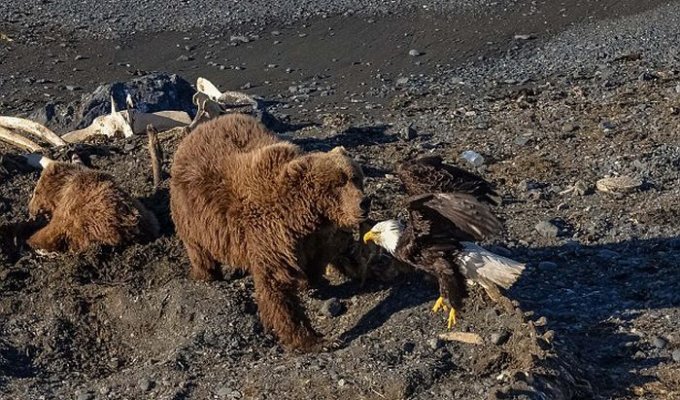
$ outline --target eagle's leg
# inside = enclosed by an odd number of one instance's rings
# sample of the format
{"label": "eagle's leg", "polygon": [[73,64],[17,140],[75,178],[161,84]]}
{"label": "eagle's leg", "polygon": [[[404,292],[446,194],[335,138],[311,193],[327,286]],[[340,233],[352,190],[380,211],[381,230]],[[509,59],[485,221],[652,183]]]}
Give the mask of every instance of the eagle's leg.
{"label": "eagle's leg", "polygon": [[456,323],[457,310],[462,306],[462,299],[465,293],[464,280],[460,275],[456,267],[450,264],[441,257],[435,265],[437,273],[440,292],[440,296],[435,305],[436,311],[441,307],[444,311],[448,311],[447,324],[448,329],[451,329]]}
{"label": "eagle's leg", "polygon": [[451,329],[456,323],[456,312],[455,308],[451,307],[451,309],[449,313],[447,324],[448,329]]}
{"label": "eagle's leg", "polygon": [[447,311],[448,307],[445,303],[445,301],[444,297],[440,296],[436,301],[432,309],[432,312],[436,313],[437,312],[441,309],[444,311]]}
{"label": "eagle's leg", "polygon": [[442,296],[440,296],[435,303],[433,307],[432,312],[437,313],[440,309],[449,313],[448,315],[447,324],[449,330],[456,324],[456,309],[452,306],[450,302]]}

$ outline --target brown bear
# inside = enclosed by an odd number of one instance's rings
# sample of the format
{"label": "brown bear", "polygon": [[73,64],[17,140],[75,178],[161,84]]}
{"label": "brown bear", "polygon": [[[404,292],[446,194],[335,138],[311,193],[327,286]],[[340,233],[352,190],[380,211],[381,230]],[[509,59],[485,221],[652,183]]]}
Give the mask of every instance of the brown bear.
{"label": "brown bear", "polygon": [[279,139],[251,116],[232,114],[219,117],[200,125],[181,142],[174,156],[170,181],[171,212],[177,233],[185,245],[191,264],[190,277],[199,280],[213,280],[221,277],[218,265],[247,271],[253,276],[260,317],[265,327],[272,330],[286,347],[310,350],[322,342],[312,327],[301,306],[297,293],[321,276],[334,255],[333,244],[338,230],[354,228],[367,217],[368,205],[363,193],[363,174],[360,166],[352,160],[341,147],[326,153],[303,153],[297,146]]}
{"label": "brown bear", "polygon": [[44,214],[49,220],[48,224],[30,237],[27,242],[32,248],[50,252],[64,252],[79,253],[94,244],[116,246],[129,242],[157,237],[159,233],[159,225],[156,217],[137,200],[117,186],[112,176],[86,167],[79,163],[51,162],[43,169],[29,204],[29,215],[33,218]]}

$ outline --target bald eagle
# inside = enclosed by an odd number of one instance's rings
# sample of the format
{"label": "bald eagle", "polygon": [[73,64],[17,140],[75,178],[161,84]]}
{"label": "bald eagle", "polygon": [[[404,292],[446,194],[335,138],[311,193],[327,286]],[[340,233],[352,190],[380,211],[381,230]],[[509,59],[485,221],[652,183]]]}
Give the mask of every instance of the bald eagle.
{"label": "bald eagle", "polygon": [[362,237],[365,243],[372,241],[399,260],[436,277],[439,285],[440,295],[433,308],[433,312],[449,310],[448,323],[449,330],[456,322],[456,309],[460,308],[465,292],[465,279],[479,283],[493,300],[498,301],[500,294],[497,285],[506,289],[516,281],[524,269],[524,265],[513,260],[494,254],[473,243],[500,234],[502,230],[502,223],[491,213],[490,205],[500,205],[500,197],[491,184],[480,177],[464,170],[444,163],[440,157],[433,156],[420,158],[398,165],[396,172],[410,197],[405,201],[409,219],[406,225],[395,219],[379,222]]}

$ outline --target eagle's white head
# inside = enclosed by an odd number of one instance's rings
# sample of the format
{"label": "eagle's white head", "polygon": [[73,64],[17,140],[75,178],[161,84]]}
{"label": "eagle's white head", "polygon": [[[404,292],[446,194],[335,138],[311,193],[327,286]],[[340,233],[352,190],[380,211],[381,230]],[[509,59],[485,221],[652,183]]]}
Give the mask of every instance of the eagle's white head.
{"label": "eagle's white head", "polygon": [[364,243],[371,241],[377,245],[385,249],[392,254],[396,251],[397,245],[404,228],[402,224],[397,220],[387,220],[378,223],[374,226],[363,236]]}

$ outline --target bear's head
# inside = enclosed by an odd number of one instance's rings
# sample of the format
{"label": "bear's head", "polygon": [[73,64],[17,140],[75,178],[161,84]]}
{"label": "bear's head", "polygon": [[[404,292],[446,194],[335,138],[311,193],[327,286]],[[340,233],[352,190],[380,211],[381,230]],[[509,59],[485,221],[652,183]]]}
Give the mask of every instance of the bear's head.
{"label": "bear's head", "polygon": [[52,162],[44,168],[37,183],[28,207],[29,216],[33,218],[39,215],[51,215],[62,198],[62,193],[69,180],[76,174],[84,168],[80,164],[76,164],[63,162]]}
{"label": "bear's head", "polygon": [[[370,207],[370,201],[365,197],[363,184],[364,176],[360,165],[352,159],[343,147],[337,147],[326,153],[311,153],[291,163],[289,171],[301,178],[303,187],[311,188],[307,201],[312,202],[312,208],[317,210],[321,216],[340,227],[351,228],[358,226],[361,222],[367,218]],[[295,182],[294,176],[289,176]]]}

